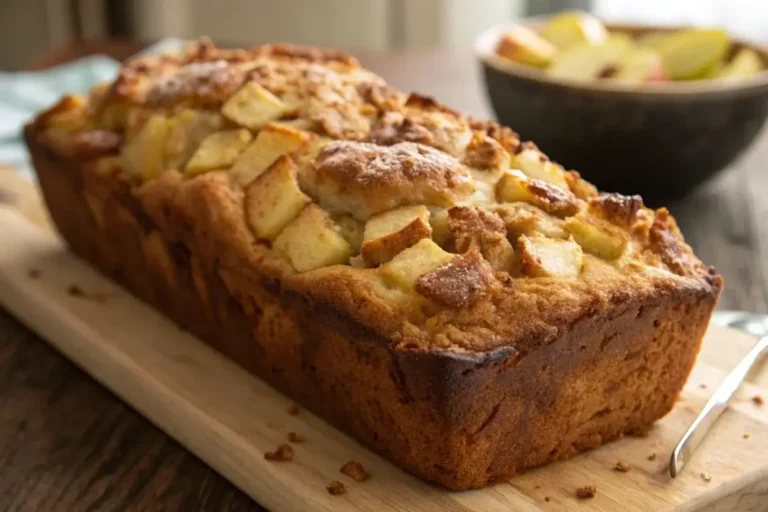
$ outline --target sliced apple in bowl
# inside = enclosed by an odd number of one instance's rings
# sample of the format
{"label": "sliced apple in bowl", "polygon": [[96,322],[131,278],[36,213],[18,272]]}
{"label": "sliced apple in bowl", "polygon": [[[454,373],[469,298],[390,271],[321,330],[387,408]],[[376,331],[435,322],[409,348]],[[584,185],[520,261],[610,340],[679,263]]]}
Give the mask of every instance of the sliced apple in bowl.
{"label": "sliced apple in bowl", "polygon": [[737,53],[730,61],[721,68],[715,76],[715,78],[731,80],[739,80],[753,77],[765,69],[762,59],[757,52],[748,48],[744,48]]}
{"label": "sliced apple in bowl", "polygon": [[607,30],[600,20],[590,14],[579,11],[566,11],[552,18],[542,29],[542,35],[559,49],[563,50],[577,44],[602,44],[608,39],[609,35]]}
{"label": "sliced apple in bowl", "polygon": [[645,48],[635,48],[626,53],[620,60],[615,72],[610,78],[621,82],[637,84],[651,82],[668,82],[661,58],[655,51]]}
{"label": "sliced apple in bowl", "polygon": [[632,46],[630,40],[611,38],[602,44],[596,45],[584,43],[575,45],[566,50],[559,53],[548,70],[553,77],[572,80],[587,81],[614,74],[621,60],[630,50]]}
{"label": "sliced apple in bowl", "polygon": [[673,80],[697,79],[706,77],[711,74],[712,68],[720,63],[728,50],[730,43],[727,33],[719,29],[688,29],[671,33],[665,37],[659,38],[650,47],[660,55],[666,75]]}
{"label": "sliced apple in bowl", "polygon": [[497,55],[509,60],[522,64],[543,68],[549,66],[557,52],[557,48],[551,43],[534,31],[521,25],[514,25],[504,33],[498,43],[496,50]]}

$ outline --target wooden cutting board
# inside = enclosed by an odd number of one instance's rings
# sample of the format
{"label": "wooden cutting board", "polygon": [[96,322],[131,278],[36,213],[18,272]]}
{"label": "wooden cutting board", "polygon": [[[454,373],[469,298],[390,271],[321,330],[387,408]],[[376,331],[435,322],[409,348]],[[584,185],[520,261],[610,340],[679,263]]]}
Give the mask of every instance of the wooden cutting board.
{"label": "wooden cutting board", "polygon": [[[295,416],[288,414],[289,400],[197,340],[68,253],[52,230],[34,186],[0,169],[0,302],[51,344],[261,504],[273,510],[330,511],[539,511],[572,510],[595,511],[768,511],[768,405],[760,406],[751,400],[758,394],[768,398],[768,368],[753,373],[728,412],[722,417],[681,476],[672,481],[667,472],[669,452],[715,387],[755,341],[748,336],[722,327],[711,327],[701,354],[682,397],[672,413],[656,425],[648,438],[626,438],[575,458],[527,472],[507,482],[479,491],[453,493],[428,485],[403,472],[304,410]],[[263,455],[285,440],[288,432],[296,432],[307,440],[294,445],[294,462],[268,462]],[[358,484],[338,471],[350,459],[360,461],[372,476],[368,482]],[[576,488],[595,484],[598,493],[593,500],[577,500]],[[331,496],[326,490],[329,481],[339,479],[349,491],[341,496]],[[619,460],[632,465],[626,474],[613,469]],[[83,294],[68,293],[72,284],[80,288]]]}

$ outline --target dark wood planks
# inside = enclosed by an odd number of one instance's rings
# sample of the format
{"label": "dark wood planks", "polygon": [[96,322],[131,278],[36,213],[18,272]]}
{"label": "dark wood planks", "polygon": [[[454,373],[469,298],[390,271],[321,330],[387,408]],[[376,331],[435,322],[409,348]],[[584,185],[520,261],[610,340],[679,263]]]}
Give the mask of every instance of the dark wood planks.
{"label": "dark wood planks", "polygon": [[5,511],[145,511],[259,511],[264,510],[199,460],[59,354],[0,308],[0,510]]}

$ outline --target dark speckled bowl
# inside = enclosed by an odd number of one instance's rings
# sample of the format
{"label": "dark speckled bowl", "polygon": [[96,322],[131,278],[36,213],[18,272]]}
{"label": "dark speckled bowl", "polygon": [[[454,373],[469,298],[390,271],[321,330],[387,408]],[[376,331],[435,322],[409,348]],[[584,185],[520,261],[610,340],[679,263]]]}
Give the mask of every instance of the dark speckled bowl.
{"label": "dark speckled bowl", "polygon": [[[533,141],[554,160],[568,168],[577,170],[603,190],[640,194],[651,204],[678,199],[733,161],[756,137],[768,115],[768,71],[746,82],[728,82],[716,80],[659,84],[627,85],[607,81],[577,82],[551,78],[543,71],[506,61],[496,56],[493,50],[504,27],[495,27],[478,36],[475,48],[482,65],[489,98],[500,122],[518,131],[523,139]],[[662,28],[619,26],[609,26],[610,30],[637,34]],[[768,64],[768,54],[762,49],[749,45],[760,53]],[[526,23],[532,26],[543,22],[541,17]]]}

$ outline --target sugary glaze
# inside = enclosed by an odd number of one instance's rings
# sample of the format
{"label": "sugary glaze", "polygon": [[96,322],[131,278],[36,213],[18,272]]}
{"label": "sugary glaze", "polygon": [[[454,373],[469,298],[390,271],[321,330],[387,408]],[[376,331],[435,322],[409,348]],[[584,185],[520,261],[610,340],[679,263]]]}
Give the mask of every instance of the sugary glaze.
{"label": "sugary glaze", "polygon": [[245,274],[278,280],[281,286],[332,308],[406,349],[448,348],[481,352],[506,345],[524,353],[554,338],[576,320],[638,297],[650,297],[683,287],[720,289],[721,279],[693,255],[666,209],[649,210],[636,195],[600,194],[574,171],[566,171],[509,129],[468,118],[425,97],[400,93],[346,55],[330,51],[282,45],[261,46],[247,50],[221,50],[204,40],[183,53],[128,61],[115,82],[95,87],[87,97],[68,96],[36,119],[35,128],[57,152],[88,163],[91,172],[108,173],[132,183],[133,191],[161,229],[173,230],[173,221],[216,232],[217,239],[184,241],[212,263],[245,269]]}

